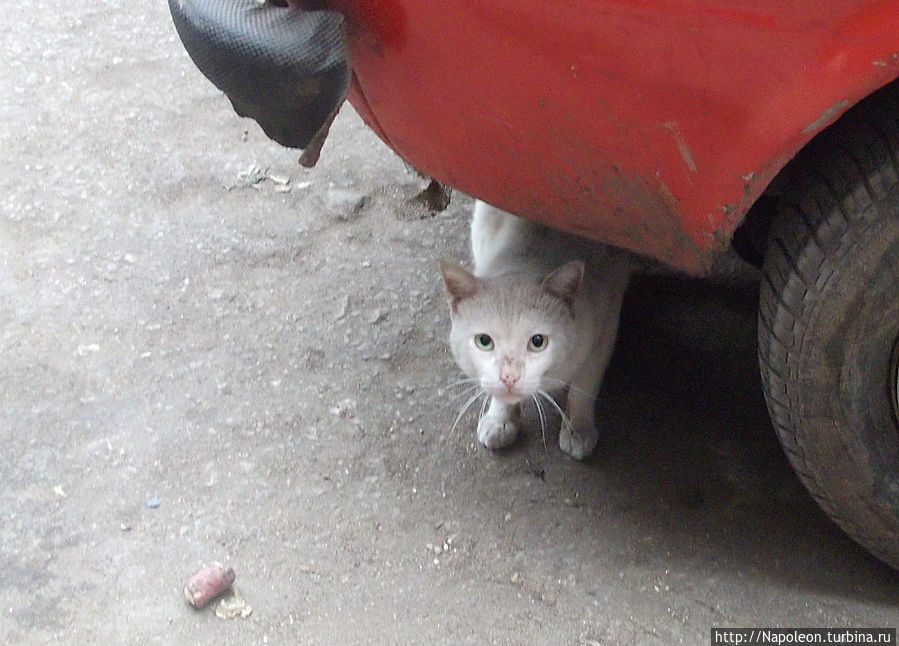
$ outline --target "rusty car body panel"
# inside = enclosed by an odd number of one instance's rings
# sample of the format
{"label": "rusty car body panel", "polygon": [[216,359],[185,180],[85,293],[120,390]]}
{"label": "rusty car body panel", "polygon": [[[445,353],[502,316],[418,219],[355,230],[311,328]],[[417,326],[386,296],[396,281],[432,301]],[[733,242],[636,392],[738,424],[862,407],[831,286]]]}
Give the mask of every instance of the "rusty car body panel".
{"label": "rusty car body panel", "polygon": [[421,172],[511,212],[636,251],[691,273],[703,273],[727,244],[752,204],[782,167],[806,143],[852,105],[899,76],[899,2],[888,0],[562,0],[548,4],[517,0],[330,0],[324,4],[344,14],[354,76],[348,98],[366,122],[388,145]]}

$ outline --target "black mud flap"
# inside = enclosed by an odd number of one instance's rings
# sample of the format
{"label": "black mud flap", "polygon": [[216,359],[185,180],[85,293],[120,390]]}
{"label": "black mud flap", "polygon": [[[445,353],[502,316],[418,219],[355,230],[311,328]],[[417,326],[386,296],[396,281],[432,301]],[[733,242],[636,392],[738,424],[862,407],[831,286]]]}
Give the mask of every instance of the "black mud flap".
{"label": "black mud flap", "polygon": [[174,24],[185,49],[201,72],[230,98],[236,114],[256,120],[267,136],[284,146],[295,148],[320,148],[332,120],[346,96],[351,77],[351,72],[342,16],[334,11],[308,11],[274,5],[271,1],[249,0],[168,0]]}

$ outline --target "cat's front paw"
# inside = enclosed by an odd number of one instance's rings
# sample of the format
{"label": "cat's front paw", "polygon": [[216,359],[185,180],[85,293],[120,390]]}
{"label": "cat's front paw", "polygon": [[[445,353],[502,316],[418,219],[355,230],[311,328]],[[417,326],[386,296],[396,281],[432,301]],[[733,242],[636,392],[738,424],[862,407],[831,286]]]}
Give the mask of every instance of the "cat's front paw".
{"label": "cat's front paw", "polygon": [[484,416],[478,424],[477,433],[478,440],[489,449],[499,449],[511,445],[515,440],[517,436],[519,428],[517,423],[513,421]]}
{"label": "cat's front paw", "polygon": [[589,456],[594,449],[598,441],[599,433],[593,425],[589,425],[585,427],[572,427],[568,422],[563,422],[560,432],[559,443],[561,450],[575,459],[582,460]]}

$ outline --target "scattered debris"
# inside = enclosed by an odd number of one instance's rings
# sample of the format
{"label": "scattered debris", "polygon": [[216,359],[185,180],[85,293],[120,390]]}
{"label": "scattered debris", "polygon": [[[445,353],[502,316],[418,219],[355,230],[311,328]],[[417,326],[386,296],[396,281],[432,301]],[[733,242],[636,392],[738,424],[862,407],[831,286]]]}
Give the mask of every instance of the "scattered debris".
{"label": "scattered debris", "polygon": [[356,415],[357,402],[353,399],[347,398],[338,402],[336,406],[329,408],[330,413],[335,416],[346,419],[354,419]]}
{"label": "scattered debris", "polygon": [[246,618],[252,614],[253,609],[239,594],[236,589],[232,588],[229,593],[223,596],[219,602],[215,610],[215,615],[222,619]]}
{"label": "scattered debris", "polygon": [[238,188],[246,188],[255,187],[267,178],[267,168],[263,169],[253,164],[244,171],[238,174],[237,180],[235,184],[227,187],[229,191]]}
{"label": "scattered debris", "polygon": [[83,357],[90,353],[98,352],[100,348],[99,344],[94,343],[90,344],[82,344],[78,345],[76,352],[76,356]]}
{"label": "scattered debris", "polygon": [[291,190],[290,183],[290,178],[288,177],[277,175],[271,175],[266,178],[276,185],[274,188],[275,192],[288,192]]}
{"label": "scattered debris", "polygon": [[533,459],[526,459],[526,464],[527,472],[532,476],[539,479],[544,482],[546,482],[546,472],[545,467],[541,458]]}
{"label": "scattered debris", "polygon": [[365,317],[367,322],[372,325],[376,325],[382,321],[386,318],[386,313],[379,309],[375,309],[368,312]]}
{"label": "scattered debris", "polygon": [[184,595],[191,606],[198,609],[204,606],[230,588],[236,577],[234,570],[230,568],[225,568],[220,562],[213,562],[206,565],[191,576],[184,588]]}
{"label": "scattered debris", "polygon": [[339,309],[334,316],[334,320],[337,321],[344,319],[347,314],[349,306],[349,294],[344,294],[340,303]]}
{"label": "scattered debris", "polygon": [[434,554],[439,555],[449,550],[449,546],[446,542],[442,545],[435,545],[431,543],[426,543],[425,547],[429,552],[433,552]]}
{"label": "scattered debris", "polygon": [[282,175],[270,174],[268,167],[263,168],[253,163],[245,171],[239,172],[236,182],[232,185],[225,187],[230,191],[237,188],[249,188],[260,189],[262,183],[268,181],[272,183],[276,192],[290,192],[291,188],[290,182],[290,178]]}
{"label": "scattered debris", "polygon": [[435,180],[431,180],[427,187],[410,200],[416,203],[423,204],[431,212],[442,212],[448,207],[451,201],[452,193],[452,188],[448,186],[441,184]]}
{"label": "scattered debris", "polygon": [[370,198],[363,192],[347,188],[331,187],[328,192],[326,200],[328,210],[333,213],[337,220],[341,222],[348,222],[356,219],[360,214],[363,209],[368,203]]}

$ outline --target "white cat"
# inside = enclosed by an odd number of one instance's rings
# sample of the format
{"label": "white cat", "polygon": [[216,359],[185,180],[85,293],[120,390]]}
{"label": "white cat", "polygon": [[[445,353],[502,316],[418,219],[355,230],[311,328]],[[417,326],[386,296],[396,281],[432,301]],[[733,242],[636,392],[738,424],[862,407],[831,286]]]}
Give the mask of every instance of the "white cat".
{"label": "white cat", "polygon": [[518,435],[521,401],[533,400],[543,423],[542,397],[562,412],[548,392],[569,388],[559,439],[561,450],[579,460],[591,454],[598,440],[594,416],[594,402],[614,345],[622,301],[630,276],[638,265],[628,253],[571,236],[517,217],[481,202],[477,202],[470,227],[474,266],[473,274],[455,263],[441,262],[441,270],[450,301],[452,327],[449,345],[461,370],[490,398],[489,407],[478,423],[477,438],[491,450],[510,445]]}

